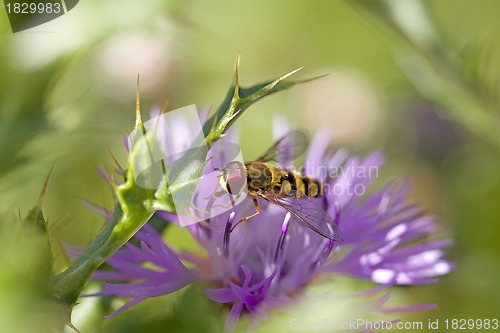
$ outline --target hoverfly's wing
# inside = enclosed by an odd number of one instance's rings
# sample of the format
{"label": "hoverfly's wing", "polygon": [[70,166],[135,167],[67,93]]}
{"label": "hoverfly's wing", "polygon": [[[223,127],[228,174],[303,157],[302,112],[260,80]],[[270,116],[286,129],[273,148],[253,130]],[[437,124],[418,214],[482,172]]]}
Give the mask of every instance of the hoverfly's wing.
{"label": "hoverfly's wing", "polygon": [[277,141],[261,156],[256,160],[262,162],[274,161],[279,163],[283,163],[288,161],[292,161],[296,158],[304,153],[307,147],[307,137],[302,131],[294,130],[289,132]]}
{"label": "hoverfly's wing", "polygon": [[339,242],[343,241],[343,237],[338,227],[336,222],[324,209],[319,206],[318,202],[305,198],[285,197],[287,198],[278,198],[266,193],[260,193],[259,195],[263,198],[278,206],[290,214],[300,222],[322,236],[329,239]]}

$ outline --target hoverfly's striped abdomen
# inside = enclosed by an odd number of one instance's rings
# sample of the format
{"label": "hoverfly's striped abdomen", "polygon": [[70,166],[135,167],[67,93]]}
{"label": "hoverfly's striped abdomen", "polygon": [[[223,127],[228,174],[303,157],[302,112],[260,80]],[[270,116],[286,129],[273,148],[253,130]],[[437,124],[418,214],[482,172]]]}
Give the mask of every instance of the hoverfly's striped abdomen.
{"label": "hoverfly's striped abdomen", "polygon": [[293,197],[300,198],[304,197],[315,198],[323,195],[324,188],[322,183],[318,180],[311,177],[305,176],[294,170],[290,170],[274,167],[265,162],[254,162],[244,163],[247,170],[247,180],[249,193],[261,191],[273,193],[276,197]]}
{"label": "hoverfly's striped abdomen", "polygon": [[[319,197],[323,195],[323,184],[318,180],[308,176],[304,176],[298,172],[294,170],[283,170],[286,174],[280,181],[282,189],[283,194],[287,196],[294,196],[298,198],[305,197],[314,198]],[[288,191],[289,188],[292,191]]]}

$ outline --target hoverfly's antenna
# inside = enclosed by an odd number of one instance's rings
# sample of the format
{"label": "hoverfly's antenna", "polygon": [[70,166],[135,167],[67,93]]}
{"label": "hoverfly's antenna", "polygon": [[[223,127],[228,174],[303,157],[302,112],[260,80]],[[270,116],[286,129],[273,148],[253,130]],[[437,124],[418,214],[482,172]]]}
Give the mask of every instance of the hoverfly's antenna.
{"label": "hoverfly's antenna", "polygon": [[218,167],[216,167],[215,166],[214,171],[219,172],[219,175],[217,175],[217,178],[219,178],[223,176],[224,174],[224,170]]}

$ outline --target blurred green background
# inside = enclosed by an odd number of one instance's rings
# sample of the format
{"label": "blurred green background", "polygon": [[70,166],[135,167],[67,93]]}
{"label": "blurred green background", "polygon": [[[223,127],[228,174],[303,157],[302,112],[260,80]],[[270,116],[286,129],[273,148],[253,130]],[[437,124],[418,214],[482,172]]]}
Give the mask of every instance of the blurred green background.
{"label": "blurred green background", "polygon": [[[17,220],[34,204],[51,165],[56,162],[43,207],[56,248],[58,243],[87,244],[104,222],[82,205],[81,197],[112,209],[112,192],[96,171],[100,165],[109,170],[114,167],[109,151],[125,162],[122,140],[134,123],[135,78],[140,72],[143,113],[169,99],[169,109],[192,104],[217,107],[231,82],[236,54],[241,54],[240,80],[243,86],[267,80],[304,66],[297,78],[329,74],[321,79],[269,97],[249,109],[239,121],[243,151],[247,159],[257,156],[272,140],[273,115],[286,115],[291,123],[313,132],[326,127],[332,134],[334,147],[347,146],[353,153],[366,153],[378,149],[387,154],[387,163],[380,173],[379,186],[389,180],[408,178],[412,184],[412,198],[439,218],[442,236],[456,239],[449,256],[458,266],[437,285],[394,288],[398,304],[425,302],[438,304],[439,310],[403,316],[404,321],[455,318],[493,318],[500,313],[500,241],[500,166],[499,73],[500,2],[492,0],[384,1],[158,1],[86,0],[60,18],[30,30],[14,34],[10,32],[4,7],[0,5],[0,204],[1,231],[0,322],[2,332],[37,331],[49,317],[25,277],[31,273],[25,266],[36,257],[27,244],[13,244]],[[123,315],[103,322],[105,332],[218,331],[226,316],[210,301],[188,302],[194,290],[149,301]],[[214,308],[198,326],[192,323],[192,311],[205,313],[208,306]],[[61,253],[54,266],[60,271],[69,260]],[[25,318],[32,318],[36,326],[30,326]]]}

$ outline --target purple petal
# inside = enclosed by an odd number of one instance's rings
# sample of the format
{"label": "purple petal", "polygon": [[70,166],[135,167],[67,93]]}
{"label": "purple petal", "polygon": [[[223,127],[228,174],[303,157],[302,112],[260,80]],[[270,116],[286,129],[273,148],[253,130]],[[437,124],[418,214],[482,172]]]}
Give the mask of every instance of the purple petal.
{"label": "purple petal", "polygon": [[321,131],[315,135],[311,143],[310,148],[305,161],[304,172],[307,175],[318,179],[323,181],[328,177],[328,172],[323,163],[325,154],[331,139],[331,135],[325,131]]}
{"label": "purple petal", "polygon": [[208,298],[209,298],[216,302],[221,303],[228,303],[232,302],[237,299],[236,298],[234,294],[231,290],[232,289],[224,288],[221,288],[217,289],[205,289],[204,291]]}
{"label": "purple petal", "polygon": [[232,307],[230,311],[226,320],[225,327],[226,332],[233,332],[239,320],[239,318],[243,309],[244,305],[241,301],[237,301]]}
{"label": "purple petal", "polygon": [[126,284],[111,284],[105,283],[103,287],[106,291],[119,296],[128,298],[137,297],[144,298],[161,296],[178,290],[186,286],[192,282],[192,279],[185,277],[187,278],[180,278],[164,281],[166,282],[150,281],[138,283]]}

